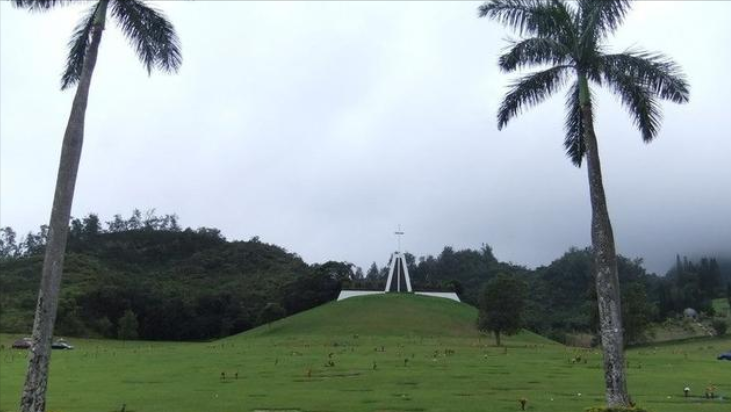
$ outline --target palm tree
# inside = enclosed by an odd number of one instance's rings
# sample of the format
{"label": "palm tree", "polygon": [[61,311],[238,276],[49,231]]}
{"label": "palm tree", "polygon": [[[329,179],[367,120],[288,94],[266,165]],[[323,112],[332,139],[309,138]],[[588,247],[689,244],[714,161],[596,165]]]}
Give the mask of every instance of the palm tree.
{"label": "palm tree", "polygon": [[[83,143],[85,115],[91,81],[108,11],[126,36],[149,73],[155,68],[169,73],[177,71],[182,61],[178,38],[172,25],[161,12],[148,6],[142,0],[98,0],[91,5],[76,27],[69,43],[69,52],[64,73],[61,80],[61,88],[66,89],[76,85],[76,92],[64,137],[50,222],[40,288],[32,335],[32,349],[21,401],[21,411],[26,412],[41,412],[45,410],[45,402],[52,335],[57,311],[61,278],[75,184]],[[43,11],[79,2],[70,0],[13,0],[14,6],[35,11]]]}
{"label": "palm tree", "polygon": [[571,81],[566,103],[567,113],[565,123],[566,134],[564,142],[567,154],[578,167],[586,156],[592,209],[592,224],[591,229],[600,320],[600,332],[603,348],[607,403],[611,406],[628,406],[630,402],[625,380],[620,294],[614,240],[603,187],[596,135],[594,129],[591,84],[607,87],[619,96],[645,141],[649,142],[657,135],[661,118],[658,100],[662,99],[684,104],[689,98],[689,87],[678,65],[662,54],[636,50],[615,54],[605,54],[604,42],[621,24],[630,7],[629,0],[580,0],[570,3],[563,0],[491,0],[479,7],[479,16],[493,19],[516,31],[521,38],[511,42],[509,49],[499,58],[499,67],[506,72],[513,72],[528,66],[545,66],[540,70],[520,78],[512,84],[498,111],[498,130],[502,128],[525,108],[539,104]]}

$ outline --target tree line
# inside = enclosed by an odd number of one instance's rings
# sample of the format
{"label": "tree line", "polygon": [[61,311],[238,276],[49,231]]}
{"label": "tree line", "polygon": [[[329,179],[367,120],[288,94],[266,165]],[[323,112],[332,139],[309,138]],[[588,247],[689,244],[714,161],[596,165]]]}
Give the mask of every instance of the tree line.
{"label": "tree line", "polygon": [[[255,237],[247,241],[227,241],[219,230],[210,228],[180,228],[175,215],[156,215],[153,210],[142,214],[135,210],[128,219],[117,216],[103,227],[95,213],[71,221],[65,266],[67,275],[62,285],[56,327],[56,335],[126,338],[135,337],[154,340],[197,340],[218,338],[247,330],[271,319],[270,315],[262,313],[267,305],[281,307],[280,316],[290,315],[335,299],[351,265],[338,262],[308,265],[298,256],[278,246],[264,243]],[[3,228],[0,261],[0,312],[0,331],[28,333],[32,324],[45,244],[42,230],[25,236],[22,242],[14,241],[12,228]],[[138,322],[134,328],[130,327],[132,317]]]}
{"label": "tree line", "polygon": [[[229,241],[215,228],[182,228],[176,215],[134,210],[128,218],[117,215],[105,223],[95,214],[70,220],[66,276],[62,289],[56,328],[59,335],[92,336],[129,339],[196,340],[219,338],[243,331],[333,300],[341,289],[384,289],[390,261],[380,266],[374,261],[366,271],[352,263],[331,261],[320,264],[307,264],[298,256],[280,247],[262,242],[256,237],[246,241]],[[445,247],[438,255],[417,257],[405,252],[405,259],[415,290],[455,291],[465,303],[480,307],[482,301],[495,302],[495,296],[485,300],[485,284],[503,276],[516,279],[525,285],[522,326],[558,341],[565,341],[567,333],[594,333],[598,327],[591,249],[571,249],[548,265],[533,269],[497,260],[488,244],[476,250]],[[688,307],[713,315],[711,300],[731,294],[731,286],[724,284],[726,273],[715,258],[702,258],[696,261],[678,257],[676,265],[663,277],[647,273],[640,260],[618,256],[618,267],[622,293],[625,340],[629,343],[640,343],[649,337],[650,325],[681,314]],[[25,333],[30,329],[45,242],[44,228],[18,239],[13,230],[7,227],[0,229],[0,285],[4,292],[0,298],[0,330]]]}
{"label": "tree line", "polygon": [[[440,290],[457,292],[463,301],[478,307],[484,306],[481,302],[495,302],[494,292],[490,299],[485,298],[487,283],[502,275],[516,279],[526,286],[521,326],[555,340],[566,343],[567,335],[577,333],[596,333],[599,324],[592,252],[591,248],[572,248],[548,265],[533,269],[497,260],[488,244],[477,250],[456,250],[446,246],[438,256],[415,257],[407,252],[405,256],[414,287],[420,290]],[[711,301],[731,293],[731,265],[721,268],[716,258],[702,257],[696,261],[686,258],[678,259],[682,264],[671,269],[663,276],[647,272],[641,259],[632,259],[618,255],[618,274],[621,285],[622,313],[624,321],[624,339],[629,345],[641,343],[652,337],[652,325],[681,315],[686,308],[692,308],[707,316],[716,315]],[[383,288],[388,270],[388,263],[381,268],[374,262],[367,271],[365,279],[354,282],[356,286],[367,288]],[[501,289],[507,290],[514,287],[512,283],[506,282]],[[483,315],[479,323],[485,325]]]}
{"label": "tree line", "polygon": [[[563,256],[546,267],[539,268],[528,277],[501,273],[486,283],[480,295],[478,325],[481,330],[494,333],[498,347],[501,334],[513,334],[525,327],[561,342],[567,331],[595,333],[593,344],[598,344],[597,332],[599,324],[595,290],[593,286],[590,250],[571,249]],[[621,291],[624,343],[629,344],[643,343],[654,334],[652,326],[673,317],[684,316],[683,312],[691,308],[702,316],[711,318],[711,327],[717,335],[725,335],[729,324],[726,313],[717,313],[711,301],[724,295],[731,308],[731,282],[726,283],[717,259],[703,257],[696,263],[686,258],[677,257],[676,265],[663,277],[646,273],[640,259],[630,260],[618,255],[618,271],[622,286]]]}
{"label": "tree line", "polygon": [[[138,209],[134,209],[130,217],[126,219],[119,214],[114,215],[113,220],[105,222],[106,228],[105,230],[97,214],[92,213],[83,218],[71,218],[69,232],[71,236],[71,241],[88,240],[92,239],[101,233],[112,233],[143,229],[169,231],[177,232],[182,230],[178,223],[178,216],[174,214],[156,215],[155,208],[142,212]],[[41,225],[38,232],[29,231],[25,236],[18,237],[17,233],[9,226],[0,228],[0,259],[18,257],[40,253],[44,250],[48,237],[48,225]],[[199,230],[206,230],[204,227]]]}

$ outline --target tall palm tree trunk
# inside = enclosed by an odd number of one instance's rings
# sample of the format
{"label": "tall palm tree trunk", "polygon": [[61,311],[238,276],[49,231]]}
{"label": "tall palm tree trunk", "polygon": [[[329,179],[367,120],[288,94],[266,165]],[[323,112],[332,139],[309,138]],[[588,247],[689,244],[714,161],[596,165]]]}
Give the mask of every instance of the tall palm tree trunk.
{"label": "tall palm tree trunk", "polygon": [[64,137],[50,221],[39,294],[32,335],[31,353],[20,406],[21,412],[44,412],[46,407],[46,393],[53,332],[57,311],[64,258],[75,186],[83,144],[85,117],[91,81],[104,28],[107,0],[102,0],[98,8],[91,34],[91,40],[87,49],[82,70]]}
{"label": "tall palm tree trunk", "polygon": [[582,122],[585,126],[584,135],[592,212],[592,242],[594,258],[596,287],[599,313],[600,334],[603,352],[606,392],[607,406],[630,406],[630,400],[627,389],[624,367],[624,351],[620,293],[614,238],[605,197],[597,141],[593,126],[593,116],[586,77],[580,76]]}

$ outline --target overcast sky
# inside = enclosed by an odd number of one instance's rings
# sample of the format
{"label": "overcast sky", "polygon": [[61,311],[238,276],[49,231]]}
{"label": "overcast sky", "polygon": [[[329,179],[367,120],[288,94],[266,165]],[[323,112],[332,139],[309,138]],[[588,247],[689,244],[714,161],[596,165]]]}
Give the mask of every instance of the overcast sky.
{"label": "overcast sky", "polygon": [[[220,228],[228,239],[247,239],[255,235],[299,254],[309,263],[344,259],[366,268],[373,260],[383,265],[396,244],[393,233],[399,223],[405,231],[403,247],[418,256],[439,253],[444,245],[475,249],[488,242],[498,258],[532,267],[549,263],[571,246],[588,246],[590,214],[586,168],[575,168],[563,153],[563,92],[497,131],[495,114],[510,77],[499,72],[495,63],[510,33],[494,22],[477,18],[477,2],[180,2],[157,2],[173,21],[183,44],[184,63],[179,75],[147,74],[115,25],[107,25],[92,85],[86,127],[86,137],[73,211],[74,217],[96,212],[105,220],[136,208],[179,214],[183,226]],[[731,2],[638,1],[623,26],[610,41],[613,51],[635,46],[667,53],[683,66],[691,85],[691,103],[681,106],[663,102],[664,123],[656,141],[646,146],[616,98],[603,92],[598,99],[597,130],[608,202],[620,254],[644,258],[648,269],[664,273],[676,254],[709,254],[731,250],[731,90],[728,71],[731,66]],[[83,7],[69,7],[42,14],[16,10],[3,0],[0,11],[0,224],[26,232],[48,222],[61,142],[74,92],[58,90],[69,36]]]}

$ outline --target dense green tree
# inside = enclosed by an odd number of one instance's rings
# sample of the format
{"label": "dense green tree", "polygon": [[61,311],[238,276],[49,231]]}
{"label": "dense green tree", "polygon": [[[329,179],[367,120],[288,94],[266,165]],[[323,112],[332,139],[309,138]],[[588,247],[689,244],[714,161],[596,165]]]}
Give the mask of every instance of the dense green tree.
{"label": "dense green tree", "polygon": [[269,327],[271,326],[271,323],[286,316],[286,312],[282,306],[277,303],[270,302],[264,306],[259,314],[258,319],[258,323],[262,325],[265,324]]}
{"label": "dense green tree", "polygon": [[115,338],[117,337],[113,323],[109,319],[108,317],[104,316],[96,320],[97,321],[92,323],[94,330],[98,331],[101,336],[109,338]]}
{"label": "dense green tree", "polygon": [[620,294],[614,238],[606,203],[594,124],[591,83],[608,87],[620,97],[647,143],[657,135],[660,123],[659,98],[683,104],[688,101],[688,86],[676,64],[661,54],[640,51],[606,54],[605,41],[621,24],[630,6],[629,0],[579,0],[573,4],[562,0],[490,0],[479,8],[480,16],[494,19],[517,31],[523,38],[512,43],[510,49],[498,59],[501,70],[513,72],[529,66],[551,66],[521,78],[512,85],[498,112],[498,128],[502,128],[525,108],[540,103],[563,87],[571,79],[573,83],[568,94],[565,145],[569,157],[578,167],[586,156],[592,212],[591,228],[605,373],[606,397],[609,406],[630,406],[630,398],[627,391],[624,363]]}
{"label": "dense green tree", "polygon": [[457,280],[450,280],[452,281],[448,281],[445,285],[446,287],[445,289],[452,291],[457,294],[460,299],[463,300],[465,289],[461,282]]}
{"label": "dense green tree", "polygon": [[108,231],[113,232],[119,232],[127,230],[127,225],[125,221],[120,214],[115,214],[112,221],[106,222]]}
{"label": "dense green tree", "polygon": [[656,316],[657,308],[649,299],[644,285],[637,282],[633,282],[625,285],[622,290],[624,341],[628,344],[635,344],[647,341],[652,335],[652,323]]}
{"label": "dense green tree", "polygon": [[[531,291],[531,298],[527,303],[526,328],[559,341],[565,342],[566,334],[581,333],[598,333],[598,312],[593,275],[593,258],[591,249],[579,249],[573,248],[547,266],[538,268],[525,276]],[[630,259],[618,255],[618,271],[620,282],[624,285],[622,289],[623,313],[624,322],[625,342],[636,343],[651,336],[651,323],[659,322],[665,319],[660,310],[668,284],[666,278],[646,273],[641,259]]]}
{"label": "dense green tree", "polygon": [[699,275],[699,286],[707,297],[712,299],[721,296],[723,286],[720,268],[715,258],[709,258],[705,257],[700,260],[698,269]]}
{"label": "dense green tree", "polygon": [[16,232],[10,227],[2,227],[0,230],[0,259],[6,259],[15,257],[19,255],[20,253],[19,247],[16,240],[17,236]]}
{"label": "dense green tree", "polygon": [[282,300],[287,312],[291,314],[312,308],[330,301],[336,299],[339,294],[341,289],[342,281],[332,276],[327,272],[322,270],[321,267],[316,267],[313,272],[299,277],[283,286],[282,291],[283,296]]}
{"label": "dense green tree", "polygon": [[127,227],[131,230],[138,230],[142,228],[143,227],[142,216],[142,212],[138,209],[134,209],[132,213],[132,215],[128,221],[128,225]]}
{"label": "dense green tree", "polygon": [[675,266],[667,272],[666,276],[658,282],[658,293],[660,298],[658,304],[659,316],[663,318],[679,314],[688,307],[710,314],[713,310],[712,300],[723,295],[723,274],[716,258],[702,257],[697,261],[683,257],[682,261],[678,254]]}
{"label": "dense green tree", "polygon": [[408,252],[404,252],[404,260],[406,264],[406,267],[409,272],[409,273],[413,273],[415,270],[417,265],[416,262],[417,258],[413,254]]}
{"label": "dense green tree", "polygon": [[481,295],[478,328],[484,331],[489,331],[494,334],[497,346],[501,346],[501,334],[512,335],[517,333],[522,329],[525,304],[525,297],[527,286],[523,281],[515,277],[500,273],[486,284]]}
{"label": "dense green tree", "polygon": [[[92,4],[75,29],[71,40],[66,67],[62,77],[62,90],[77,85],[76,92],[62,145],[61,157],[49,226],[50,226],[42,279],[32,337],[34,349],[31,354],[20,407],[23,412],[45,412],[50,348],[57,311],[63,264],[74,192],[84,136],[85,117],[91,82],[106,21],[109,11],[127,37],[147,70],[177,71],[181,63],[181,56],[177,37],[172,26],[162,13],[148,6],[142,0],[98,0]],[[12,0],[15,6],[36,11],[44,11],[59,6],[75,3],[67,0]]]}
{"label": "dense green tree", "polygon": [[591,329],[589,315],[593,312],[587,306],[595,294],[591,291],[593,282],[592,271],[592,255],[590,249],[580,249],[572,248],[549,265],[544,267],[539,267],[529,279],[531,286],[531,298],[527,303],[526,327],[534,331],[564,342],[566,333],[577,332],[587,332]]}
{"label": "dense green tree", "polygon": [[92,239],[102,231],[101,223],[99,217],[95,213],[91,213],[82,219],[83,227],[83,233],[87,238]]}
{"label": "dense green tree", "polygon": [[676,254],[676,261],[674,269],[675,269],[675,275],[678,276],[684,271],[683,264],[682,262],[679,254]]}
{"label": "dense green tree", "polygon": [[488,247],[484,245],[481,250],[468,249],[455,251],[452,247],[446,246],[437,257],[429,256],[420,258],[414,265],[409,267],[413,286],[418,289],[423,290],[453,290],[457,285],[462,293],[460,297],[467,303],[477,306],[479,298],[480,287],[500,271],[514,273],[519,272],[516,268],[509,265],[499,264]]}
{"label": "dense green tree", "polygon": [[376,263],[377,262],[372,262],[371,266],[369,268],[366,273],[366,279],[371,280],[378,280],[379,278],[379,269]]}
{"label": "dense green tree", "polygon": [[355,278],[354,265],[348,262],[329,261],[322,264],[315,265],[315,269],[317,273],[341,283],[348,283]]}
{"label": "dense green tree", "polygon": [[726,333],[728,328],[728,324],[725,318],[717,318],[717,319],[712,320],[711,325],[715,332],[716,336],[724,336]]}
{"label": "dense green tree", "polygon": [[67,290],[62,292],[59,302],[58,317],[55,327],[56,334],[71,336],[82,336],[87,333],[87,329],[83,321],[79,312],[79,305],[77,304],[75,296]]}
{"label": "dense green tree", "polygon": [[119,319],[118,328],[118,338],[122,340],[134,340],[138,338],[138,333],[139,325],[137,317],[133,311],[128,308],[124,313],[124,315]]}
{"label": "dense green tree", "polygon": [[[636,280],[628,281],[622,281],[623,286],[621,292],[622,305],[623,331],[623,337],[626,345],[638,344],[645,342],[652,337],[653,333],[652,329],[652,325],[657,315],[657,306],[650,300],[644,284]],[[593,332],[598,334],[599,330],[598,310],[595,304],[592,307],[592,326]],[[595,294],[592,299],[596,300]]]}
{"label": "dense green tree", "polygon": [[44,253],[48,239],[49,226],[45,225],[41,225],[40,231],[36,233],[30,232],[27,234],[21,245],[19,245],[19,253],[24,254],[35,254]]}

